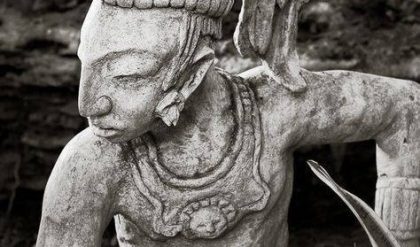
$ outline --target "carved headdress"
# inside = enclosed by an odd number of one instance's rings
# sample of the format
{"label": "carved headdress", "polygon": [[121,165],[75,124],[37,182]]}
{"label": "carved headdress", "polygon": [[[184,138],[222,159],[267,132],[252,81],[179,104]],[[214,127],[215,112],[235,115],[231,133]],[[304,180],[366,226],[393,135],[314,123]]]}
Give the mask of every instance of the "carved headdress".
{"label": "carved headdress", "polygon": [[[297,25],[298,13],[301,6],[310,0],[242,0],[242,8],[234,39],[237,48],[241,55],[257,57],[262,60],[271,78],[292,92],[302,92],[306,90],[307,84],[302,75],[296,48]],[[222,18],[229,13],[234,3],[234,0],[101,0],[107,4],[124,8],[150,9],[151,8],[174,8],[186,11],[195,15],[195,23],[200,24],[196,32],[204,36],[210,36],[217,39],[222,38]]]}
{"label": "carved headdress", "polygon": [[150,9],[153,8],[172,8],[181,9],[201,16],[202,24],[202,35],[208,35],[220,39],[222,35],[221,26],[222,17],[228,14],[233,6],[234,0],[164,0],[103,0],[106,4],[117,6],[124,8]]}

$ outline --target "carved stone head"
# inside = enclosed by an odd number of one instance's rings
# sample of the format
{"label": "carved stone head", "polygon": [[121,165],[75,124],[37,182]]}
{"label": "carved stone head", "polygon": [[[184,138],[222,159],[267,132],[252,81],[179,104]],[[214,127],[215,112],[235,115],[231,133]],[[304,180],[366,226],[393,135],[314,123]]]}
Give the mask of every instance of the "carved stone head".
{"label": "carved stone head", "polygon": [[233,0],[194,1],[184,0],[94,0],[82,28],[80,48],[78,54],[82,63],[82,67],[79,97],[79,108],[81,115],[87,117],[94,133],[113,142],[126,141],[135,138],[148,131],[161,119],[168,125],[175,125],[185,101],[203,80],[214,59],[214,54],[211,48],[213,40],[221,37],[221,18],[232,8]]}

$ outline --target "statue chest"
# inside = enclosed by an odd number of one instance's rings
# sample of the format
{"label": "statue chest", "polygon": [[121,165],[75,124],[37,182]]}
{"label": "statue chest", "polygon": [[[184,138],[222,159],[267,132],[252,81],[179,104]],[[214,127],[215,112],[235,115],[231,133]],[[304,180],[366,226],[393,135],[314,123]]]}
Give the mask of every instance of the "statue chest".
{"label": "statue chest", "polygon": [[[131,170],[136,188],[151,205],[151,209],[149,223],[150,235],[160,238],[171,238],[181,234],[188,239],[211,239],[216,238],[236,225],[238,221],[248,214],[260,211],[266,207],[270,194],[267,184],[260,176],[260,161],[262,149],[262,134],[259,114],[252,90],[247,85],[237,81],[232,84],[236,109],[235,119],[236,123],[235,133],[232,140],[223,157],[213,168],[195,177],[182,177],[172,172],[160,163],[156,146],[153,139],[149,134],[130,143],[133,155]],[[140,212],[145,209],[139,208]]]}

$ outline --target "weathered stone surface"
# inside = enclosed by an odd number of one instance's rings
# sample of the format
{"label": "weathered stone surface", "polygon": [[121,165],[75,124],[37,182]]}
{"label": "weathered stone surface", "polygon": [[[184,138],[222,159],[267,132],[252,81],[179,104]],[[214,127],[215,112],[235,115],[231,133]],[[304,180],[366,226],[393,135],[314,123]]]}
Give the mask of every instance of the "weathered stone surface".
{"label": "weathered stone surface", "polygon": [[[32,106],[36,101],[41,109],[47,108],[51,102],[63,102],[58,111],[65,111],[67,115],[75,116],[70,122],[82,121],[76,108],[77,87],[70,85],[76,85],[78,81],[78,71],[70,71],[62,76],[68,78],[63,82],[52,64],[42,63],[45,68],[41,68],[35,63],[45,58],[60,64],[62,57],[66,60],[70,58],[76,61],[75,52],[77,48],[81,21],[88,6],[85,1],[79,1],[78,6],[60,7],[52,0],[36,1],[41,3],[34,13],[33,1],[21,0],[4,0],[7,5],[2,3],[0,18],[0,96],[5,104],[0,103],[0,111],[6,111],[0,117],[3,125],[1,132],[1,148],[13,154],[19,153],[23,156],[30,156],[28,150],[36,147],[22,149],[20,145],[22,130],[40,127],[49,129],[53,133],[62,128],[60,120],[56,125],[51,124],[46,127],[39,122],[27,125],[28,114],[32,114]],[[418,38],[418,5],[413,1],[369,1],[368,6],[363,0],[357,6],[355,0],[347,0],[320,4],[314,3],[315,8],[310,7],[304,10],[301,21],[301,31],[299,41],[299,49],[302,67],[318,70],[339,68],[359,70],[381,74],[386,74],[402,78],[418,79],[415,58],[419,53],[417,48]],[[258,61],[238,57],[229,41],[222,42],[230,44],[218,54],[221,66],[235,73],[258,65]],[[347,167],[354,165],[347,161],[353,157],[360,157],[361,152],[354,154],[354,146],[349,148],[343,172],[355,175],[346,185],[353,184],[350,191],[358,191],[370,200],[370,196],[364,194],[368,185],[356,186],[367,182],[366,177]],[[26,173],[26,169],[46,173],[23,176],[22,184],[27,184],[26,179],[34,180],[39,179],[39,184],[44,184],[54,160],[46,159],[41,161],[24,164],[21,173]],[[229,39],[232,35],[240,8],[238,0],[231,14],[225,18],[224,30],[225,38]],[[310,194],[305,194],[306,202],[315,210],[328,207],[332,204],[328,201],[308,200],[315,197]],[[55,78],[49,77],[49,73],[34,73],[26,61],[33,61],[32,65],[43,71],[50,69]],[[14,185],[14,178],[7,172],[10,176],[4,184],[5,193]],[[328,217],[323,210],[316,212],[320,221]],[[72,102],[72,113],[67,113],[65,102]],[[54,90],[69,92],[67,96],[53,94]],[[308,179],[302,179],[300,183],[314,187],[314,182],[306,184]],[[361,169],[360,160],[356,159],[353,163],[357,163],[357,172]],[[22,96],[35,99],[31,101],[24,101]],[[42,136],[47,141],[53,134]],[[37,77],[24,76],[25,73],[31,73]],[[50,54],[39,59],[39,54]],[[243,69],[238,69],[238,64],[244,64]],[[328,152],[323,152],[322,157],[328,156]],[[69,81],[71,77],[75,78],[73,82]],[[80,130],[74,128],[74,134]],[[22,84],[33,85],[21,87]],[[311,211],[305,207],[304,212]],[[44,79],[50,86],[44,84]],[[53,55],[58,58],[52,60]],[[404,61],[405,56],[409,62]],[[51,114],[56,114],[54,109]],[[303,155],[300,151],[299,158]]]}
{"label": "weathered stone surface", "polygon": [[[120,246],[161,246],[164,239],[167,246],[286,246],[288,242],[287,217],[293,182],[293,150],[307,145],[375,140],[377,145],[377,167],[379,179],[377,187],[376,210],[403,247],[420,246],[417,217],[420,209],[417,204],[420,172],[418,161],[420,154],[420,86],[414,82],[348,71],[311,72],[300,67],[296,41],[298,13],[305,1],[244,1],[235,41],[241,53],[253,56],[263,64],[235,76],[214,68],[215,54],[212,41],[220,32],[220,20],[215,20],[212,12],[198,16],[193,8],[195,2],[187,1],[183,9],[154,7],[140,9],[127,1],[117,1],[115,6],[101,0],[94,0],[82,29],[79,56],[82,64],[79,97],[79,112],[89,120],[89,127],[81,132],[66,145],[55,166],[45,192],[43,212],[36,246],[99,246],[105,226],[114,217]],[[65,139],[58,138],[43,142],[41,131],[26,131],[21,140],[28,145],[50,150],[60,146]],[[231,0],[218,0],[211,3],[220,5],[217,13],[227,13],[232,6]],[[343,67],[360,63],[347,59]],[[33,113],[31,120],[36,122],[43,118]],[[328,6],[321,6],[321,11],[331,12]],[[46,125],[61,118],[51,118]]]}

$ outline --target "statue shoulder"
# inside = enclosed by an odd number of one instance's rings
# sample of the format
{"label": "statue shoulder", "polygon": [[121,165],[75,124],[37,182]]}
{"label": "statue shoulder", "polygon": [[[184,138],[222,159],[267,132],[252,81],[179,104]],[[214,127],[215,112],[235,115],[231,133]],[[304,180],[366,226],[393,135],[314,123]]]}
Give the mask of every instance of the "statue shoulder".
{"label": "statue shoulder", "polygon": [[300,93],[294,93],[270,77],[263,66],[257,67],[238,75],[245,80],[252,89],[254,93],[264,128],[264,131],[266,138],[272,138],[266,141],[272,143],[280,148],[288,149],[289,147],[294,146],[296,141],[300,139],[303,132],[301,131],[304,124],[302,115],[304,104],[302,104],[306,96],[306,92]]}
{"label": "statue shoulder", "polygon": [[289,94],[288,92],[283,86],[271,79],[269,75],[266,73],[266,69],[262,66],[257,67],[253,68],[242,73],[237,75],[247,81],[250,86],[254,91],[259,103],[268,102],[279,99],[283,95]]}
{"label": "statue shoulder", "polygon": [[260,106],[263,106],[267,104],[274,105],[283,105],[289,101],[294,100],[297,95],[292,94],[289,90],[279,83],[272,79],[270,77],[266,71],[265,67],[259,66],[246,71],[238,75],[240,77],[247,81],[250,86],[253,90]]}
{"label": "statue shoulder", "polygon": [[119,170],[116,146],[93,135],[89,128],[74,137],[66,146],[60,155],[48,181],[44,195],[42,214],[37,246],[98,246],[92,243],[100,242],[98,232],[105,228],[115,211],[114,198],[119,186],[115,183],[123,177],[123,172]]}
{"label": "statue shoulder", "polygon": [[[48,183],[57,185],[57,183],[67,183],[77,182],[76,186],[82,189],[90,190],[93,188],[98,189],[100,184],[104,190],[111,187],[124,177],[125,165],[123,155],[123,150],[119,145],[111,143],[104,139],[95,136],[89,128],[87,128],[74,137],[65,147],[61,153],[55,165]],[[60,187],[65,185],[60,185]]]}
{"label": "statue shoulder", "polygon": [[80,164],[82,166],[87,163],[96,163],[94,164],[90,164],[96,167],[101,166],[99,167],[105,168],[109,166],[115,167],[116,166],[115,162],[121,161],[123,150],[122,146],[118,144],[112,143],[102,138],[98,137],[94,135],[90,128],[87,128],[81,132],[74,137],[65,147],[62,152],[59,158],[58,162],[65,160]]}

